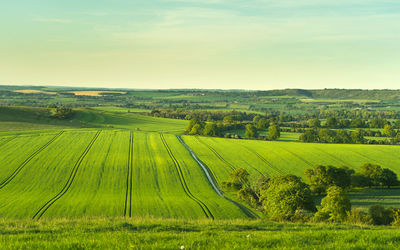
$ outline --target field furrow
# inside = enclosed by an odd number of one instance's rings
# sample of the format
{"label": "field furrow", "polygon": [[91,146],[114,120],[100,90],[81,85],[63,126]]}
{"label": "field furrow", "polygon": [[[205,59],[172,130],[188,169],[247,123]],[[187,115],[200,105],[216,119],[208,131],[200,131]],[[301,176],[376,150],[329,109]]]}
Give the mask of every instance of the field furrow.
{"label": "field furrow", "polygon": [[200,200],[193,195],[190,191],[187,184],[178,161],[177,161],[170,148],[163,135],[164,134],[160,134],[160,137],[170,157],[173,162],[178,173],[180,182],[184,191],[188,197],[197,203],[205,214],[207,218],[215,219],[214,218],[214,217],[207,206]]}
{"label": "field furrow", "polygon": [[0,183],[0,189],[4,188],[7,184],[11,182],[20,171],[36,156],[40,153],[51,144],[64,133],[62,131],[55,136],[49,141],[45,144],[39,148],[26,158],[9,176],[2,181]]}
{"label": "field furrow", "polygon": [[66,183],[59,193],[58,193],[41,207],[34,215],[32,218],[35,219],[40,219],[47,210],[68,191],[72,184],[75,178],[81,164],[83,160],[86,156],[99,136],[100,132],[100,131],[95,134],[95,135],[88,145],[85,150],[79,158],[77,162],[76,162],[68,179]]}
{"label": "field furrow", "polygon": [[124,212],[124,216],[128,216],[131,217],[132,215],[132,190],[133,180],[132,176],[133,166],[133,147],[134,143],[133,139],[134,135],[133,132],[130,132],[128,156],[127,172],[126,189],[125,201]]}

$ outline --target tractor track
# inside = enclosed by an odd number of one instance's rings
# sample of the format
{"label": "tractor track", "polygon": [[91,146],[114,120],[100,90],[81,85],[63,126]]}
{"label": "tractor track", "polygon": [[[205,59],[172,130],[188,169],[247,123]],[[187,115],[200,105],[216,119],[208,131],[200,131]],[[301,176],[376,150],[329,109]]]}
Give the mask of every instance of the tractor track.
{"label": "tractor track", "polygon": [[31,219],[35,219],[39,220],[48,209],[68,191],[72,184],[79,168],[83,160],[86,156],[99,136],[101,132],[102,131],[98,131],[92,139],[79,158],[77,162],[76,162],[68,179],[67,182],[59,193],[58,193],[41,207],[35,214]]}
{"label": "tractor track", "polygon": [[16,136],[12,137],[11,137],[5,140],[0,143],[0,147],[1,147],[11,141],[15,139],[16,138],[18,137]]}
{"label": "tractor track", "polygon": [[241,204],[225,196],[222,191],[218,188],[216,179],[213,173],[208,166],[199,159],[193,151],[183,140],[180,136],[177,136],[178,139],[189,152],[193,158],[203,170],[208,180],[217,194],[226,200],[232,203],[238,207],[244,214],[250,218],[259,218],[259,216],[249,209]]}
{"label": "tractor track", "polygon": [[[255,155],[263,162],[267,165],[273,170],[279,174],[284,174],[284,172],[276,167],[272,164],[266,159],[253,149],[249,147],[243,145],[241,145],[249,151],[253,153]],[[261,172],[257,170],[262,176],[264,176]]]}
{"label": "tractor track", "polygon": [[51,144],[65,132],[63,131],[62,131],[56,135],[49,141],[34,152],[26,159],[15,169],[13,173],[0,183],[0,189],[4,188],[7,184],[11,182],[26,165],[36,156]]}
{"label": "tractor track", "polygon": [[125,218],[128,215],[130,218],[132,215],[132,188],[133,182],[132,178],[133,166],[133,143],[134,133],[131,131],[130,133],[129,146],[128,165],[127,170],[126,191],[125,203],[124,214]]}
{"label": "tractor track", "polygon": [[211,219],[214,220],[214,216],[213,215],[205,203],[204,203],[199,199],[194,196],[190,191],[185,180],[182,170],[179,163],[176,159],[172,152],[163,135],[163,134],[160,133],[160,137],[162,142],[168,153],[175,166],[178,173],[181,184],[187,196],[194,201],[199,205],[206,216],[206,217]]}
{"label": "tractor track", "polygon": [[232,164],[227,161],[212,147],[206,143],[202,141],[196,136],[195,138],[202,144],[209,148],[217,157],[220,161],[224,162],[227,166],[231,168],[232,171],[236,170],[235,169],[235,168]]}

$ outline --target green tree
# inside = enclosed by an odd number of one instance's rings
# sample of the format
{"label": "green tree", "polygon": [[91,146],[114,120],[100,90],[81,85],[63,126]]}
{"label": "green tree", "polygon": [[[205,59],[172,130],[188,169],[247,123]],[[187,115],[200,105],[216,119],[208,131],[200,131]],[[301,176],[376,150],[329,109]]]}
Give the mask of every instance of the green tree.
{"label": "green tree", "polygon": [[345,192],[342,188],[336,186],[332,186],[327,189],[327,195],[323,198],[316,214],[315,215],[315,221],[321,221],[340,222],[345,220],[347,215],[351,209],[351,205],[350,201]]}
{"label": "green tree", "polygon": [[396,132],[392,126],[388,124],[387,123],[384,127],[383,133],[387,136],[390,137],[394,137],[396,136]]}
{"label": "green tree", "polygon": [[273,178],[267,183],[267,187],[261,190],[261,199],[264,211],[269,218],[273,220],[292,220],[297,211],[302,210],[314,211],[315,209],[310,189],[309,189],[308,185],[301,181],[301,178],[293,175],[287,175],[283,176],[278,176]]}
{"label": "green tree", "polygon": [[309,127],[314,128],[320,128],[321,126],[321,121],[317,118],[315,118],[308,121],[308,123]]}
{"label": "green tree", "polygon": [[249,187],[250,185],[249,180],[248,178],[250,174],[244,169],[242,168],[237,168],[239,169],[235,169],[230,175],[230,178],[231,182],[236,183],[241,185],[241,187]]}
{"label": "green tree", "polygon": [[268,139],[271,140],[277,140],[280,136],[280,129],[278,125],[274,124],[269,127],[268,135]]}
{"label": "green tree", "polygon": [[218,129],[216,124],[211,122],[206,124],[203,130],[203,135],[208,136],[217,136],[218,132]]}
{"label": "green tree", "polygon": [[327,188],[331,186],[338,186],[342,188],[346,188],[350,187],[351,183],[351,175],[355,172],[346,167],[341,167],[325,166],[319,165],[305,171],[305,176],[308,184],[309,184],[312,191],[319,194],[326,192]]}
{"label": "green tree", "polygon": [[245,137],[248,138],[257,138],[258,136],[258,132],[255,126],[251,124],[247,124],[246,127]]}
{"label": "green tree", "polygon": [[259,129],[265,129],[267,128],[269,124],[268,120],[264,118],[260,118],[257,122],[256,124],[256,128]]}
{"label": "green tree", "polygon": [[185,132],[190,132],[195,124],[199,124],[200,122],[200,120],[196,118],[194,118],[190,120],[185,130],[187,131]]}
{"label": "green tree", "polygon": [[331,116],[327,118],[326,123],[326,127],[329,128],[337,128],[337,119],[335,117]]}
{"label": "green tree", "polygon": [[319,138],[317,132],[313,129],[307,129],[306,131],[299,136],[299,141],[306,142],[315,142],[319,141]]}
{"label": "green tree", "polygon": [[320,142],[329,143],[334,141],[335,133],[333,130],[325,129],[327,128],[323,128],[319,130],[318,134],[319,140]]}
{"label": "green tree", "polygon": [[357,128],[356,130],[351,133],[351,138],[354,144],[355,143],[360,143],[360,144],[364,143],[365,139],[364,138],[364,131],[361,129]]}
{"label": "green tree", "polygon": [[379,205],[374,205],[369,208],[369,214],[372,218],[373,222],[373,224],[378,225],[389,225],[393,220],[392,211],[389,207],[389,209],[385,209],[383,206]]}
{"label": "green tree", "polygon": [[201,124],[197,123],[192,127],[192,128],[189,133],[189,135],[198,135],[202,134],[202,128]]}
{"label": "green tree", "polygon": [[368,186],[370,187],[374,185],[374,186],[378,186],[381,185],[381,179],[383,172],[383,170],[381,166],[375,164],[367,163],[363,165],[362,165],[360,169],[360,174],[366,177],[368,181]]}
{"label": "green tree", "polygon": [[386,186],[389,188],[392,186],[398,185],[398,181],[396,173],[395,173],[389,169],[385,168],[384,168],[381,175],[380,179],[381,185]]}

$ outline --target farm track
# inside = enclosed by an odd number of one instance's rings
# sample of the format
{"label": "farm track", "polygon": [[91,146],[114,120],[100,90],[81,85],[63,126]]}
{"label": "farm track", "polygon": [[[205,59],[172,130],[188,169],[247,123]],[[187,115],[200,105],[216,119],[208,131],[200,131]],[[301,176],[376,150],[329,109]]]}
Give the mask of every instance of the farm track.
{"label": "farm track", "polygon": [[133,147],[134,143],[133,142],[134,134],[131,130],[130,134],[129,147],[129,149],[128,162],[126,186],[125,208],[124,209],[124,216],[127,216],[127,212],[130,218],[132,215],[132,188],[133,182],[132,178],[133,166]]}
{"label": "farm track", "polygon": [[63,131],[62,131],[55,136],[49,141],[37,150],[34,152],[26,159],[15,169],[13,173],[0,183],[0,189],[4,188],[7,184],[11,182],[20,172],[32,159],[45,149],[51,144],[65,132]]}
{"label": "farm track", "polygon": [[[274,166],[266,159],[253,149],[249,147],[242,145],[244,147],[248,150],[254,154],[262,161],[267,165],[273,170],[279,174],[283,174],[285,173],[281,170],[280,170]],[[259,172],[263,177],[265,175],[261,173],[261,172],[256,169],[258,173]]]}
{"label": "farm track", "polygon": [[0,143],[0,147],[1,147],[11,141],[15,139],[16,138],[18,137],[16,136],[9,138],[5,140]]}
{"label": "farm track", "polygon": [[203,170],[206,175],[206,176],[213,188],[219,196],[232,203],[237,206],[240,210],[250,218],[259,218],[259,216],[252,211],[246,207],[230,199],[223,195],[222,191],[218,188],[216,180],[214,175],[208,166],[199,159],[193,151],[183,140],[180,136],[177,136],[178,139],[187,150],[188,150],[192,157],[198,164]]}
{"label": "farm track", "polygon": [[206,143],[202,141],[196,136],[195,138],[202,144],[209,148],[217,157],[217,158],[223,162],[229,167],[230,167],[233,172],[235,170],[235,168],[232,164],[227,161],[212,147]]}
{"label": "farm track", "polygon": [[170,157],[173,162],[178,173],[179,178],[184,191],[188,197],[194,201],[199,205],[206,216],[206,217],[214,220],[214,216],[213,215],[205,203],[204,203],[199,199],[194,196],[190,191],[185,180],[182,170],[179,163],[176,159],[172,152],[163,135],[163,134],[160,133],[160,138]]}
{"label": "farm track", "polygon": [[83,152],[76,163],[75,164],[69,177],[67,181],[67,182],[59,193],[58,193],[51,199],[42,206],[35,214],[31,219],[35,219],[39,220],[48,209],[68,191],[72,184],[74,180],[78,170],[83,160],[86,156],[99,136],[101,132],[102,131],[98,131]]}

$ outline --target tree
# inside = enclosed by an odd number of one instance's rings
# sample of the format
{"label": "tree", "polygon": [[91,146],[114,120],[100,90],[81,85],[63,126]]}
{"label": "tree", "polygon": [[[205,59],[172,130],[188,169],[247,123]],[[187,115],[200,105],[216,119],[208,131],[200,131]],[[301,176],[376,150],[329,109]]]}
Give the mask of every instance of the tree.
{"label": "tree", "polygon": [[258,133],[256,128],[255,126],[251,124],[247,124],[246,127],[245,137],[248,138],[256,138],[258,137]]}
{"label": "tree", "polygon": [[335,133],[333,130],[325,129],[327,128],[321,128],[318,133],[319,141],[322,142],[329,143],[334,141]]}
{"label": "tree", "polygon": [[230,175],[230,181],[234,183],[240,184],[242,188],[243,187],[249,187],[250,185],[248,177],[249,177],[249,174],[245,169],[241,168],[237,168],[239,169],[235,169]]}
{"label": "tree", "polygon": [[277,140],[280,136],[280,129],[278,125],[274,124],[269,127],[268,138],[270,140]]}
{"label": "tree", "polygon": [[308,121],[309,127],[314,128],[319,128],[321,127],[321,123],[319,119],[317,118],[313,118],[315,119],[312,119]]}
{"label": "tree", "polygon": [[206,124],[203,131],[203,135],[208,136],[217,136],[218,132],[218,129],[216,124],[211,122]]}
{"label": "tree", "polygon": [[381,177],[383,173],[383,169],[379,165],[368,163],[367,163],[360,167],[360,173],[368,179],[368,186],[370,187],[374,185],[375,186],[379,186],[381,183]]}
{"label": "tree", "polygon": [[282,176],[278,176],[273,178],[267,183],[267,187],[261,190],[261,199],[264,211],[269,218],[273,220],[290,220],[296,215],[296,211],[303,210],[314,211],[315,207],[312,198],[311,191],[308,186],[308,185],[301,181],[301,178],[293,175],[286,175]]}
{"label": "tree", "polygon": [[351,138],[354,144],[355,143],[362,143],[360,144],[364,143],[365,139],[364,138],[364,131],[358,128],[356,130],[351,133]]}
{"label": "tree", "polygon": [[327,189],[327,195],[321,200],[321,206],[317,208],[319,209],[315,215],[315,221],[324,221],[337,222],[344,221],[347,215],[351,209],[351,205],[350,201],[345,192],[342,188],[336,186],[332,186]]}
{"label": "tree", "polygon": [[381,175],[380,179],[381,185],[386,186],[389,188],[398,184],[398,181],[396,173],[395,173],[389,169],[385,168],[384,168]]}
{"label": "tree", "polygon": [[74,111],[70,108],[62,106],[58,107],[55,107],[57,108],[51,110],[51,114],[52,116],[61,120],[67,119],[71,117],[74,113]]}
{"label": "tree", "polygon": [[337,128],[337,119],[334,117],[331,116],[327,118],[326,123],[326,127],[329,128]]}
{"label": "tree", "polygon": [[394,137],[396,136],[396,132],[392,126],[388,124],[387,123],[384,127],[383,133],[387,136],[390,137]]}
{"label": "tree", "polygon": [[195,124],[199,124],[200,122],[200,120],[196,118],[194,118],[190,120],[189,123],[186,128],[186,132],[190,132]]}
{"label": "tree", "polygon": [[374,205],[369,208],[369,213],[372,218],[373,222],[373,224],[378,225],[388,225],[392,222],[393,218],[391,209],[385,209],[383,206],[379,205]]}
{"label": "tree", "polygon": [[257,122],[256,124],[256,128],[259,129],[265,129],[267,128],[269,123],[268,120],[264,118],[260,118]]}
{"label": "tree", "polygon": [[192,127],[192,128],[189,133],[189,135],[197,135],[202,134],[202,129],[201,124],[197,123]]}
{"label": "tree", "polygon": [[331,186],[338,186],[342,188],[346,188],[350,187],[351,183],[351,174],[355,172],[346,167],[342,167],[324,166],[320,165],[310,169],[305,170],[305,176],[308,183],[312,191],[319,194],[323,193]]}
{"label": "tree", "polygon": [[319,139],[317,132],[313,129],[307,129],[306,131],[299,136],[299,140],[305,142],[317,142]]}

